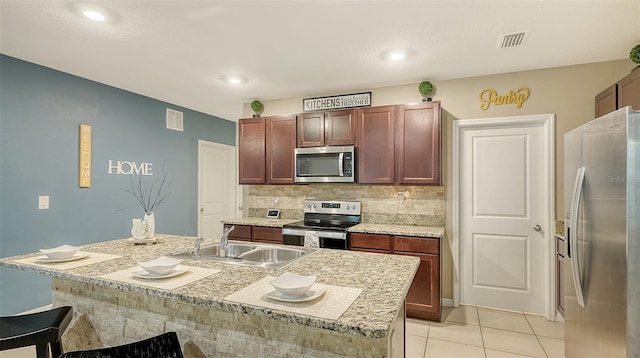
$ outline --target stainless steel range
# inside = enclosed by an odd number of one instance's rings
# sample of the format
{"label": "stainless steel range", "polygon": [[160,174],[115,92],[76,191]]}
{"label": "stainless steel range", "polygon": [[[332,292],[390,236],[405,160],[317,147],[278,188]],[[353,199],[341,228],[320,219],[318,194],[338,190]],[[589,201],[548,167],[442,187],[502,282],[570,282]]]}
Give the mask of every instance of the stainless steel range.
{"label": "stainless steel range", "polygon": [[283,243],[289,245],[304,246],[304,238],[308,231],[317,232],[319,239],[319,246],[322,248],[345,249],[349,248],[347,229],[361,222],[361,202],[357,201],[337,201],[305,200],[304,205],[304,220],[285,225],[283,227]]}

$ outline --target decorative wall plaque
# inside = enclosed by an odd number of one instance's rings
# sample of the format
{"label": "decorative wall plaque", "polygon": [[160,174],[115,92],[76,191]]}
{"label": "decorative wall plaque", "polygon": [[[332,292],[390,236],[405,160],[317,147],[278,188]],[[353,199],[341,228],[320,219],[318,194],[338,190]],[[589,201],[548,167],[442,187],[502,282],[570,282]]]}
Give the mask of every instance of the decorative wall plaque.
{"label": "decorative wall plaque", "polygon": [[479,98],[481,103],[480,107],[482,111],[483,110],[487,110],[491,104],[496,105],[500,105],[515,104],[516,108],[519,109],[521,108],[523,103],[529,98],[530,94],[530,88],[522,87],[515,91],[511,90],[507,94],[503,95],[499,95],[494,89],[486,89],[480,92]]}
{"label": "decorative wall plaque", "polygon": [[91,138],[92,134],[91,130],[91,126],[87,125],[80,125],[79,128],[79,187],[84,188],[89,188],[91,185],[91,159],[92,161],[91,152]]}
{"label": "decorative wall plaque", "polygon": [[352,94],[344,95],[323,97],[315,98],[303,99],[303,111],[306,112],[326,110],[346,108],[367,107],[371,107],[371,92],[367,92],[365,93]]}

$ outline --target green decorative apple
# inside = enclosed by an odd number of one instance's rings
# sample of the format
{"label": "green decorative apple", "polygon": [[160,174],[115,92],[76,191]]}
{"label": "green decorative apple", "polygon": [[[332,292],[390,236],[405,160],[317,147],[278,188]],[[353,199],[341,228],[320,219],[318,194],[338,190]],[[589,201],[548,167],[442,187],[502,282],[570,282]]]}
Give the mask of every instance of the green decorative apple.
{"label": "green decorative apple", "polygon": [[636,64],[640,65],[640,44],[639,44],[632,48],[632,49],[630,53],[630,60]]}
{"label": "green decorative apple", "polygon": [[251,107],[254,112],[254,117],[258,117],[262,111],[264,107],[262,103],[258,100],[253,100],[250,105]]}

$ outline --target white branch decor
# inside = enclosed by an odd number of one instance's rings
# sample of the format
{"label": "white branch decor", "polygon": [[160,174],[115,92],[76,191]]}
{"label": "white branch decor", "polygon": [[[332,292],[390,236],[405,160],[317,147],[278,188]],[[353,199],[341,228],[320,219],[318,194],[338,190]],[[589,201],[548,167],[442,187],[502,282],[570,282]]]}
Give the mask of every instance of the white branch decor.
{"label": "white branch decor", "polygon": [[144,210],[146,214],[152,213],[154,209],[167,200],[169,196],[167,180],[166,182],[167,176],[165,172],[163,175],[154,181],[150,188],[145,188],[142,182],[142,176],[138,177],[137,186],[133,180],[133,175],[131,178],[131,190],[124,190],[133,195]]}

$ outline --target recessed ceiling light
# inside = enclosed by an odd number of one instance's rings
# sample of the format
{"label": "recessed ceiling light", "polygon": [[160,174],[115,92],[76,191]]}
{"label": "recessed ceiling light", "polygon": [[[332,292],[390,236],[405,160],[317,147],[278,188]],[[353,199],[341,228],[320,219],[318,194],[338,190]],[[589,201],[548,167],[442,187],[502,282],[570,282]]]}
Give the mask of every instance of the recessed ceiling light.
{"label": "recessed ceiling light", "polygon": [[92,20],[101,22],[106,20],[106,17],[98,12],[87,10],[88,11],[83,11],[83,15]]}
{"label": "recessed ceiling light", "polygon": [[397,61],[402,60],[406,58],[406,54],[402,52],[393,52],[389,54],[388,58],[391,60]]}
{"label": "recessed ceiling light", "polygon": [[408,49],[393,49],[395,50],[390,50],[385,52],[382,54],[382,58],[386,61],[393,62],[399,62],[407,59],[412,55],[412,51]]}
{"label": "recessed ceiling light", "polygon": [[249,82],[247,81],[249,80],[244,77],[235,75],[225,75],[221,77],[221,80],[227,83],[234,84],[243,84]]}

